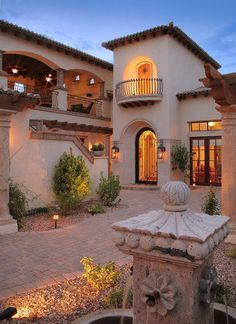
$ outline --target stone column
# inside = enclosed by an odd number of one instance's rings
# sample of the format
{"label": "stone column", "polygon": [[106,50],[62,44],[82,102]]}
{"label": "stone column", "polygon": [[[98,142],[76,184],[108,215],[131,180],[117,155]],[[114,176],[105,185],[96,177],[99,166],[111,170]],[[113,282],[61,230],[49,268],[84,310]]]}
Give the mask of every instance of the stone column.
{"label": "stone column", "polygon": [[100,88],[99,89],[99,99],[104,99],[105,97],[105,82],[104,81],[100,81],[99,84]]}
{"label": "stone column", "polygon": [[236,105],[229,105],[225,106],[219,106],[215,108],[222,114],[222,200],[222,214],[230,216],[232,225],[236,226],[236,199],[233,199],[232,196],[236,191]]}
{"label": "stone column", "polygon": [[0,159],[0,235],[15,232],[17,231],[17,224],[15,220],[13,220],[11,215],[10,215],[8,206],[9,200],[9,187],[10,167],[9,144],[10,115],[15,112],[7,110],[0,109],[0,146],[1,150]]}
{"label": "stone column", "polygon": [[64,70],[60,68],[56,70],[57,74],[57,84],[55,88],[53,89],[54,95],[53,93],[52,104],[53,108],[60,108],[58,109],[63,110],[67,111],[68,107],[68,102],[67,98],[68,92],[66,88],[64,86]]}
{"label": "stone column", "polygon": [[0,49],[0,88],[7,89],[8,87],[8,73],[4,71],[3,70],[3,57],[4,51],[1,51]]}
{"label": "stone column", "polygon": [[196,214],[188,210],[187,206],[190,196],[190,190],[185,183],[178,181],[172,181],[165,184],[160,191],[164,206],[163,210],[153,211],[113,224],[113,239],[119,249],[125,253],[133,255],[133,300],[134,324],[146,323],[151,324],[161,323],[166,324],[186,323],[193,324],[205,323],[214,324],[213,305],[213,299],[216,283],[216,272],[213,266],[212,252],[228,233],[228,226],[229,218],[225,216],[211,216],[203,214]]}

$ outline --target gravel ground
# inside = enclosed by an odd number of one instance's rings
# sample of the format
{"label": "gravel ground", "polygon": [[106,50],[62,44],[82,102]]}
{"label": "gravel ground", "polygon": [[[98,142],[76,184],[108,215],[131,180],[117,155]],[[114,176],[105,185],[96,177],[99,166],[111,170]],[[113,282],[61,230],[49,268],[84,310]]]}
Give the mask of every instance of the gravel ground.
{"label": "gravel ground", "polygon": [[236,259],[233,258],[228,256],[228,252],[233,248],[233,245],[227,244],[221,244],[216,250],[214,254],[214,264],[216,268],[219,282],[220,283],[229,288],[231,293],[231,298],[230,302],[231,306],[236,307]]}
{"label": "gravel ground", "polygon": [[28,293],[19,295],[8,299],[0,304],[0,310],[10,306],[15,307],[18,309],[17,318],[11,319],[11,321],[5,321],[5,323],[31,323],[35,322],[40,324],[43,323],[62,323],[60,324],[69,323],[76,318],[99,309],[100,301],[101,296],[98,291],[91,286],[82,278],[78,278],[71,280],[65,280],[59,284],[51,286],[46,288],[33,290]]}
{"label": "gravel ground", "polygon": [[[65,280],[59,284],[41,289],[36,289],[24,294],[19,295],[10,298],[4,301],[0,302],[0,311],[10,306],[15,306],[18,310],[18,318],[13,319],[5,323],[19,324],[36,322],[40,324],[49,323],[69,323],[79,317],[102,308],[101,300],[103,296],[100,292],[92,287],[81,277],[70,280]],[[227,255],[232,246],[223,244],[214,252],[214,263],[216,267],[218,275],[218,281],[231,289],[231,306],[236,307],[236,260]],[[128,273],[130,266],[130,264],[125,267],[127,273]]]}
{"label": "gravel ground", "polygon": [[[55,224],[53,220],[52,219],[52,215],[50,214],[37,214],[32,216],[28,216],[24,219],[24,223],[23,226],[20,230],[20,231],[27,232],[44,231],[51,230],[55,228]],[[60,216],[57,226],[59,228],[63,228],[70,225],[73,225],[91,216],[90,214],[85,211],[79,211],[67,216]]]}

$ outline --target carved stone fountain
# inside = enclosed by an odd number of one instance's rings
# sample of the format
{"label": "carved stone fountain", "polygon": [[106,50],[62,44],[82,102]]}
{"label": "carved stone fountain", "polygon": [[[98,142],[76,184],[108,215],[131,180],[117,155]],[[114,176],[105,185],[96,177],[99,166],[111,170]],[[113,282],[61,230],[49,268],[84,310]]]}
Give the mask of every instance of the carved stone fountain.
{"label": "carved stone fountain", "polygon": [[205,214],[195,213],[187,210],[187,206],[190,196],[190,190],[184,182],[167,182],[161,189],[161,196],[164,203],[164,209],[147,213],[113,224],[113,239],[118,248],[125,253],[133,255],[133,287],[134,301],[133,306],[134,324],[146,323],[151,324],[157,323],[168,324],[184,323],[188,324],[213,323],[213,307],[212,302],[216,280],[216,272],[213,266],[212,253],[228,233],[228,224],[229,218],[225,216],[210,216]]}

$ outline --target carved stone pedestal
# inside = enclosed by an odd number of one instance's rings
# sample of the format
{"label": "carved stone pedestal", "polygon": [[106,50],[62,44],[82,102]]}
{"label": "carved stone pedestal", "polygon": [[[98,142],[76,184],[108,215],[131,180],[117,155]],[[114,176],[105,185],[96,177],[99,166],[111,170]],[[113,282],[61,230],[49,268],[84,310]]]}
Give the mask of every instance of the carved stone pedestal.
{"label": "carved stone pedestal", "polygon": [[119,249],[125,253],[133,255],[133,297],[134,324],[146,323],[151,324],[161,323],[166,324],[197,324],[202,323],[213,324],[214,320],[212,303],[216,281],[216,273],[212,261],[212,252],[228,233],[228,224],[229,218],[225,216],[211,216],[203,214],[196,214],[186,209],[190,194],[188,186],[184,182],[174,181],[165,184],[161,190],[161,195],[164,202],[164,210],[154,211],[117,223],[112,226],[114,230],[113,239]]}

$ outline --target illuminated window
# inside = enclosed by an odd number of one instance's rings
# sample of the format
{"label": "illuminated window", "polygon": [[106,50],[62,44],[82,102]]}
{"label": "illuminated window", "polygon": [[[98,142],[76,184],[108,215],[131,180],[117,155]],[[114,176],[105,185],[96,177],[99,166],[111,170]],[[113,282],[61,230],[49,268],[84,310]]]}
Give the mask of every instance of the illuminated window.
{"label": "illuminated window", "polygon": [[95,80],[96,79],[93,78],[89,79],[88,85],[89,84],[90,85],[94,85],[95,84]]}
{"label": "illuminated window", "polygon": [[23,83],[19,83],[15,82],[14,85],[14,90],[20,92],[25,92],[25,85]]}
{"label": "illuminated window", "polygon": [[190,129],[192,132],[201,131],[211,131],[220,130],[222,129],[221,125],[221,121],[202,121],[200,122],[194,122],[190,123]]}
{"label": "illuminated window", "polygon": [[78,81],[80,80],[80,75],[78,75],[80,74],[76,75],[75,80]]}

